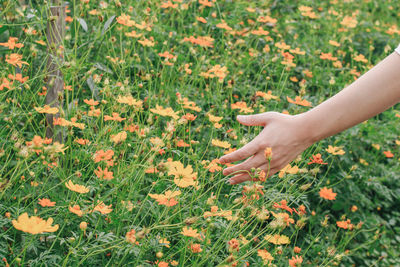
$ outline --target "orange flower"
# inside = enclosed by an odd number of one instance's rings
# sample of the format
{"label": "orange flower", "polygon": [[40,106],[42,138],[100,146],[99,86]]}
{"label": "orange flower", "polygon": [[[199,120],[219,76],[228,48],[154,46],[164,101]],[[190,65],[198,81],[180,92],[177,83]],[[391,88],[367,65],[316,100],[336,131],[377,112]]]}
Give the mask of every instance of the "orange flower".
{"label": "orange flower", "polygon": [[304,99],[300,99],[302,98],[300,96],[296,96],[294,100],[287,96],[287,100],[290,104],[291,103],[303,106],[310,107],[312,106],[310,102]]}
{"label": "orange flower", "polygon": [[185,227],[181,229],[183,230],[182,231],[181,234],[185,236],[192,237],[197,239],[201,239],[201,236],[198,232],[197,234],[197,229],[193,229],[190,227]]}
{"label": "orange flower", "polygon": [[217,1],[216,0],[212,0],[212,2],[211,2],[207,0],[199,0],[199,4],[200,4],[204,6],[211,7],[213,6],[213,2]]}
{"label": "orange flower", "polygon": [[393,158],[394,156],[394,154],[390,151],[385,151],[383,152],[386,157],[389,158]]}
{"label": "orange flower", "polygon": [[340,23],[340,24],[349,28],[355,28],[357,24],[357,19],[353,17],[347,16],[345,16],[341,22]]}
{"label": "orange flower", "polygon": [[125,14],[121,14],[123,15],[118,16],[116,20],[118,23],[126,26],[130,27],[135,25],[135,22],[131,20],[130,21],[130,16]]}
{"label": "orange flower", "polygon": [[211,209],[211,211],[206,211],[203,216],[206,218],[215,216],[220,217],[224,217],[228,220],[232,220],[233,219],[232,215],[232,211],[230,210],[219,210],[218,212],[218,206],[212,206]]}
{"label": "orange flower", "polygon": [[297,254],[301,252],[301,248],[296,246],[294,248],[294,253],[298,253]]}
{"label": "orange flower", "polygon": [[79,205],[74,205],[73,207],[69,206],[69,211],[75,214],[80,217],[85,213],[81,210]]}
{"label": "orange flower", "polygon": [[264,30],[262,27],[259,27],[257,30],[253,30],[252,29],[251,34],[258,35],[265,35],[265,36],[269,34],[269,31]]}
{"label": "orange flower", "polygon": [[177,141],[176,144],[177,147],[189,147],[190,145],[184,142],[185,141],[181,139]]}
{"label": "orange flower", "polygon": [[331,188],[329,189],[325,187],[321,189],[319,193],[320,197],[328,200],[335,200],[335,198],[337,194],[338,193],[333,193],[333,192]]}
{"label": "orange flower", "polygon": [[294,223],[294,219],[290,218],[290,215],[284,212],[282,213],[276,213],[272,211],[271,210],[271,214],[275,217],[275,220],[271,222],[271,226],[280,227],[284,227]]}
{"label": "orange flower", "polygon": [[98,169],[94,171],[97,177],[105,180],[111,180],[115,177],[113,177],[113,173],[112,171],[108,171],[108,167],[106,167],[103,171],[99,166]]}
{"label": "orange flower", "polygon": [[112,113],[112,117],[107,115],[104,116],[104,121],[113,120],[111,121],[116,121],[120,122],[125,120],[127,118],[121,118],[118,113],[114,112]]}
{"label": "orange flower", "polygon": [[65,183],[66,187],[72,191],[79,193],[87,193],[89,192],[89,188],[86,187],[82,185],[74,184],[70,179],[69,181]]}
{"label": "orange flower", "polygon": [[198,253],[202,252],[201,244],[192,244],[191,243],[190,248],[193,253]]}
{"label": "orange flower", "polygon": [[47,198],[42,198],[44,199],[39,199],[39,200],[38,204],[42,206],[43,207],[51,207],[55,206],[56,202],[49,201],[51,200]]}
{"label": "orange flower", "polygon": [[[217,164],[220,164],[219,159],[215,159],[213,160],[207,165],[204,167],[207,169],[212,173],[214,173],[216,171],[221,171],[222,169],[222,167]],[[202,165],[203,164],[206,164],[205,160],[204,163],[202,161]]]}
{"label": "orange flower", "polygon": [[29,65],[27,62],[21,61],[22,57],[22,55],[16,54],[14,53],[10,55],[6,55],[6,62],[16,67],[17,65],[20,68],[22,68],[22,64]]}
{"label": "orange flower", "polygon": [[1,91],[5,88],[7,88],[11,90],[12,88],[13,82],[11,82],[7,79],[6,78],[2,78],[3,81],[2,82],[0,85],[0,91]]}
{"label": "orange flower", "polygon": [[228,30],[229,31],[233,30],[223,19],[222,22],[217,24],[216,27],[222,29]]}
{"label": "orange flower", "polygon": [[320,58],[324,60],[326,60],[337,61],[337,57],[333,57],[331,53],[325,53],[321,52]]}
{"label": "orange flower", "polygon": [[80,138],[79,139],[75,139],[75,142],[81,145],[86,145],[90,144],[90,141],[88,139],[84,139]]}
{"label": "orange flower", "polygon": [[12,80],[16,80],[20,82],[21,83],[25,83],[29,78],[29,76],[23,77],[22,74],[18,73],[14,74],[16,75],[9,74],[8,77],[8,78]]}
{"label": "orange flower", "polygon": [[258,97],[262,97],[266,100],[268,101],[269,100],[274,99],[274,100],[278,99],[278,96],[276,96],[272,95],[272,91],[270,90],[269,89],[267,93],[259,91],[256,92],[255,96]]}
{"label": "orange flower", "polygon": [[258,256],[262,258],[264,262],[264,264],[268,266],[274,258],[267,250],[263,249],[259,249],[257,252]]}
{"label": "orange flower", "polygon": [[138,42],[144,46],[151,47],[152,47],[156,44],[154,42],[148,39],[144,38],[142,39],[144,40],[138,40]]}
{"label": "orange flower", "polygon": [[247,107],[247,106],[246,102],[240,101],[239,102],[233,103],[231,104],[231,108],[233,109],[237,109],[241,110],[238,112],[250,113],[255,111],[251,108]]}
{"label": "orange flower", "polygon": [[181,117],[189,121],[193,121],[198,117],[193,115],[194,114],[188,113],[183,116]]}
{"label": "orange flower", "polygon": [[149,194],[150,197],[156,200],[159,204],[160,205],[164,205],[170,207],[175,205],[178,204],[178,201],[174,198],[182,193],[178,190],[179,191],[173,191],[169,190],[162,194]]}
{"label": "orange flower", "polygon": [[364,55],[360,54],[356,56],[353,58],[353,59],[358,62],[368,63],[368,61],[365,57]]}
{"label": "orange flower", "polygon": [[107,205],[105,205],[101,200],[100,202],[98,199],[97,204],[93,210],[92,211],[92,212],[97,211],[101,213],[102,214],[109,214],[114,209],[111,209],[112,205],[113,204]]}
{"label": "orange flower", "polygon": [[283,209],[291,213],[291,214],[293,213],[293,209],[287,206],[287,201],[285,200],[283,200],[279,203],[281,204],[275,203],[274,202],[273,207],[279,209]]}
{"label": "orange flower", "polygon": [[312,161],[308,162],[308,165],[315,163],[315,164],[319,164],[324,165],[328,163],[323,162],[323,161],[322,157],[320,153],[319,153],[315,155],[312,155],[312,159],[310,156],[310,160]]}
{"label": "orange flower", "polygon": [[58,230],[59,226],[58,224],[52,226],[53,220],[53,218],[49,218],[47,221],[42,219],[39,217],[35,216],[29,217],[27,213],[25,212],[19,216],[17,220],[12,220],[12,223],[15,228],[24,232],[32,234],[38,234],[46,232],[54,232]]}
{"label": "orange flower", "polygon": [[101,161],[105,161],[106,162],[108,166],[113,166],[113,159],[114,151],[112,150],[102,151],[104,150],[99,150],[98,152],[97,150],[94,156],[94,162],[96,163]]}
{"label": "orange flower", "polygon": [[289,266],[292,267],[296,267],[300,266],[303,261],[303,260],[302,256],[301,256],[295,255],[297,256],[293,256],[292,259],[289,259]]}
{"label": "orange flower", "polygon": [[236,239],[232,239],[228,241],[229,250],[230,252],[235,250],[238,251],[239,251],[239,248],[240,244],[238,240]]}
{"label": "orange flower", "polygon": [[174,4],[170,1],[166,1],[168,2],[163,2],[160,7],[164,9],[171,8],[172,8],[176,9],[178,6],[178,4]]}
{"label": "orange flower", "polygon": [[337,221],[337,226],[341,228],[346,229],[352,230],[354,226],[353,223],[352,225],[350,219],[345,220],[347,221]]}
{"label": "orange flower", "polygon": [[185,42],[190,42],[194,44],[197,44],[203,47],[213,47],[213,43],[214,39],[210,37],[206,36],[200,36],[196,38],[192,36],[188,37],[186,37],[182,40]]}
{"label": "orange flower", "polygon": [[9,38],[8,42],[4,43],[0,43],[0,47],[1,46],[7,47],[12,50],[15,48],[21,48],[25,45],[21,43],[17,43],[18,39],[19,38],[13,37],[9,37]]}
{"label": "orange flower", "polygon": [[130,243],[135,244],[136,242],[136,231],[134,229],[130,230],[130,231],[126,233],[126,241]]}
{"label": "orange flower", "polygon": [[200,76],[207,78],[212,78],[216,77],[219,78],[219,82],[223,82],[223,80],[227,75],[229,72],[226,66],[222,67],[220,67],[222,66],[218,64],[214,66],[206,72],[202,72],[201,71]]}
{"label": "orange flower", "polygon": [[87,99],[82,100],[85,101],[83,102],[91,106],[95,106],[99,104],[99,102],[94,100],[95,99],[89,99],[89,100]]}
{"label": "orange flower", "polygon": [[271,147],[267,147],[266,149],[265,147],[264,154],[265,158],[269,160],[272,158],[272,149]]}
{"label": "orange flower", "polygon": [[205,18],[201,17],[196,17],[196,20],[205,24],[206,22],[207,24],[207,20]]}

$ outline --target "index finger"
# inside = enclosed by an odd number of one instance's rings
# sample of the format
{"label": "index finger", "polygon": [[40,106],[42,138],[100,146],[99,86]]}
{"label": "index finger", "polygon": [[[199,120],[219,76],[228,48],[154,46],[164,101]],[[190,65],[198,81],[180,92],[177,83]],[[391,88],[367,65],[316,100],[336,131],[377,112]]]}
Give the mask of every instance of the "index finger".
{"label": "index finger", "polygon": [[255,138],[250,142],[241,148],[229,154],[222,156],[219,160],[222,164],[229,163],[245,159],[252,155],[253,155],[258,151],[259,145],[260,139],[259,141],[259,136]]}

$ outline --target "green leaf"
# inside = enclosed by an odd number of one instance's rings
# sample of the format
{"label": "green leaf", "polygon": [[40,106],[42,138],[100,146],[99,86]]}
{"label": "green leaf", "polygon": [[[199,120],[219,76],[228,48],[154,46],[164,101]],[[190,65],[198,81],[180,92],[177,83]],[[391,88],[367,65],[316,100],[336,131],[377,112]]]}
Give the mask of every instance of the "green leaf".
{"label": "green leaf", "polygon": [[102,30],[101,35],[104,35],[105,32],[110,26],[115,17],[115,15],[114,15],[108,19],[105,24]]}
{"label": "green leaf", "polygon": [[86,21],[84,19],[80,18],[77,19],[84,30],[85,31],[87,32],[88,31],[88,27]]}

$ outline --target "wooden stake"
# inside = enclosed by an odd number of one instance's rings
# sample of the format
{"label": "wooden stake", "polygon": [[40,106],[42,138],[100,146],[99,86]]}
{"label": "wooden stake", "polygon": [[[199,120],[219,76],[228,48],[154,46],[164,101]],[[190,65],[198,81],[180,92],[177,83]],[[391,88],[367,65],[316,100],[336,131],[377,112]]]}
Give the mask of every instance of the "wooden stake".
{"label": "wooden stake", "polygon": [[[52,107],[57,107],[61,112],[62,102],[63,102],[64,86],[63,76],[60,69],[63,63],[63,49],[60,47],[63,43],[65,32],[65,6],[51,6],[49,12],[50,10],[47,26],[47,30],[46,34],[48,42],[48,46],[47,51],[48,55],[47,66],[47,81],[46,85],[47,89],[46,100],[46,104]],[[55,132],[55,128],[52,120],[59,117],[60,113],[54,114],[46,114],[46,138],[53,138],[62,144],[62,138],[61,131]]]}

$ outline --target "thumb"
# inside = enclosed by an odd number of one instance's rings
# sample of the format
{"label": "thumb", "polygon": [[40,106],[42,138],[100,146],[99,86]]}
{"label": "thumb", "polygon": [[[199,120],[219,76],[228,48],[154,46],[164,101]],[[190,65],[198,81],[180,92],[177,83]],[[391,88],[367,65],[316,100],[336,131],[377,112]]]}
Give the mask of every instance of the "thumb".
{"label": "thumb", "polygon": [[248,126],[265,126],[266,124],[267,119],[268,115],[267,113],[260,113],[262,114],[246,115],[239,115],[237,116],[237,120],[242,124]]}

